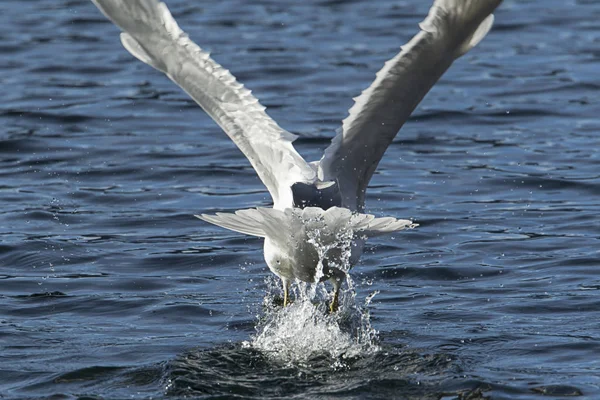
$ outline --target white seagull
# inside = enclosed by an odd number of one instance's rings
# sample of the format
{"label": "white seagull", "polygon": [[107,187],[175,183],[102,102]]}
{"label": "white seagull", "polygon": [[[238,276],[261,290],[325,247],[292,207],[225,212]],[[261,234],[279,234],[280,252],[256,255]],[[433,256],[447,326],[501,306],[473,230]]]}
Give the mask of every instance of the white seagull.
{"label": "white seagull", "polygon": [[[258,208],[196,217],[213,224],[241,233],[264,238],[264,256],[269,269],[283,281],[284,306],[289,303],[289,288],[292,281],[316,282],[330,280],[334,287],[330,308],[333,313],[338,307],[338,294],[347,270],[359,260],[366,238],[417,226],[410,221],[388,217],[379,219],[363,212],[367,186],[383,154],[411,113],[434,84],[457,58],[465,54],[484,38],[493,24],[493,11],[503,0],[435,0],[419,31],[376,75],[374,82],[356,98],[338,133],[319,161],[307,163],[291,145],[297,136],[283,129],[265,113],[265,107],[227,70],[217,63],[182,31],[164,3],[154,0],[91,0],[115,24],[122,29],[121,43],[133,56],[165,74],[193,98],[200,106],[226,133],[246,156],[273,198],[273,208]],[[344,259],[344,239],[349,237],[350,256]]]}

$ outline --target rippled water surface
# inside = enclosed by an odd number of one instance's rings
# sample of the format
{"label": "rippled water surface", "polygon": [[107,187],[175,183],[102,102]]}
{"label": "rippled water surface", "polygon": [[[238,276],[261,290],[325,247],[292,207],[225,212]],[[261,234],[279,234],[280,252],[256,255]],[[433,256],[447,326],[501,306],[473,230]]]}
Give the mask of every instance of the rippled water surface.
{"label": "rippled water surface", "polygon": [[[598,95],[600,82],[600,3],[593,0],[506,0],[496,14],[496,26],[481,45],[457,62],[425,99],[388,150],[368,191],[367,208],[372,214],[414,218],[419,228],[371,241],[359,265],[351,271],[354,291],[346,290],[341,313],[327,317],[321,307],[300,300],[284,311],[274,305],[281,292],[262,260],[262,242],[194,219],[193,214],[270,205],[270,198],[243,155],[202,111],[165,77],[134,59],[119,45],[118,32],[90,2],[74,0],[1,1],[0,80],[0,398],[204,398],[477,399],[600,398],[600,128]],[[209,1],[169,1],[180,26],[255,93],[281,126],[301,136],[296,145],[309,160],[319,158],[356,95],[370,83],[375,73],[415,32],[430,3],[420,1]]]}

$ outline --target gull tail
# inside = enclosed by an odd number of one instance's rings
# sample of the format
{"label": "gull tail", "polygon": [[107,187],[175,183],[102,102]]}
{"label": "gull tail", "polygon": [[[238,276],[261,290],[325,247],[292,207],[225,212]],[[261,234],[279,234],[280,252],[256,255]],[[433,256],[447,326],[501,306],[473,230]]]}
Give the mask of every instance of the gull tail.
{"label": "gull tail", "polygon": [[239,210],[234,213],[218,213],[214,215],[202,214],[195,217],[215,225],[237,232],[258,237],[268,237],[274,239],[279,238],[287,232],[293,234],[308,230],[322,230],[324,234],[328,232],[337,232],[343,229],[349,229],[358,235],[369,237],[377,236],[398,231],[417,227],[418,225],[409,220],[398,219],[391,217],[378,218],[369,214],[353,213],[346,208],[332,207],[326,210],[316,207],[307,207],[303,209],[289,209],[282,211],[269,208],[262,208]]}
{"label": "gull tail", "polygon": [[271,231],[273,220],[277,218],[270,215],[271,209],[261,208],[252,209],[239,210],[234,213],[217,213],[214,215],[203,214],[194,216],[202,220],[226,229],[252,236],[261,237],[268,237],[267,232]]}

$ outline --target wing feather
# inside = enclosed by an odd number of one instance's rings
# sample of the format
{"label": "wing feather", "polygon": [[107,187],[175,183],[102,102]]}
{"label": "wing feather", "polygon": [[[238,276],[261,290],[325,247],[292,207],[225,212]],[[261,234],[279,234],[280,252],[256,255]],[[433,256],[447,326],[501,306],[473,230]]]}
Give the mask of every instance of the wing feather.
{"label": "wing feather", "polygon": [[356,98],[347,118],[343,121],[341,131],[335,136],[319,164],[319,178],[325,180],[337,180],[342,194],[342,205],[351,209],[361,211],[364,205],[365,190],[383,154],[411,113],[430,89],[455,60],[477,44],[487,34],[493,23],[492,12],[503,0],[436,0],[427,17],[420,25],[421,31],[403,47],[395,57],[385,63],[384,67],[377,73],[375,81]]}
{"label": "wing feather", "polygon": [[121,40],[125,48],[138,59],[163,72],[193,98],[215,121],[235,143],[248,159],[272,196],[276,207],[291,206],[291,184],[298,182],[312,182],[317,178],[314,169],[297,153],[292,144],[297,136],[284,130],[266,114],[265,109],[251,93],[232,74],[217,63],[182,31],[164,3],[153,0],[92,0],[97,7],[113,22],[123,30]]}

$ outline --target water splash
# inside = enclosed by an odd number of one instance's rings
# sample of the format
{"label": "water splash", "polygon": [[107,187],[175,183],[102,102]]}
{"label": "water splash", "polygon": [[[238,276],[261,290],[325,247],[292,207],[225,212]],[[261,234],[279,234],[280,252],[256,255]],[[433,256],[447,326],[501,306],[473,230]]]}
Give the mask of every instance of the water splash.
{"label": "water splash", "polygon": [[[332,358],[336,364],[341,362],[345,359],[375,352],[380,350],[376,343],[377,333],[370,325],[370,319],[366,303],[362,306],[357,305],[354,292],[350,290],[344,291],[339,311],[334,314],[328,314],[326,305],[322,302],[315,304],[309,295],[313,288],[298,286],[296,292],[303,292],[307,295],[297,296],[293,304],[285,308],[270,306],[257,325],[257,332],[250,342],[244,342],[245,346],[259,350],[270,358],[287,363],[303,363],[319,356],[327,356]],[[264,302],[272,305],[272,298],[268,295]],[[320,284],[317,293],[324,290]]]}
{"label": "water splash", "polygon": [[347,288],[341,291],[338,311],[333,314],[328,313],[327,301],[330,297],[323,283],[318,283],[323,275],[323,262],[327,260],[328,265],[349,273],[352,244],[355,234],[349,229],[341,229],[333,234],[324,235],[325,230],[315,229],[307,233],[309,243],[314,245],[319,257],[315,282],[311,284],[298,282],[291,288],[295,299],[289,307],[274,306],[274,299],[279,291],[279,283],[270,277],[266,280],[269,290],[264,302],[265,312],[259,319],[256,335],[243,345],[260,351],[271,359],[291,364],[303,364],[317,357],[330,357],[334,368],[344,366],[344,360],[377,352],[380,348],[377,344],[377,331],[371,327],[368,305],[377,292],[372,293],[361,306],[357,301],[352,278],[348,273],[346,282]]}

